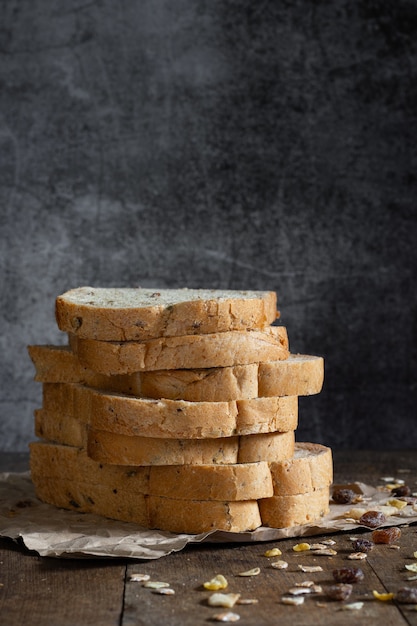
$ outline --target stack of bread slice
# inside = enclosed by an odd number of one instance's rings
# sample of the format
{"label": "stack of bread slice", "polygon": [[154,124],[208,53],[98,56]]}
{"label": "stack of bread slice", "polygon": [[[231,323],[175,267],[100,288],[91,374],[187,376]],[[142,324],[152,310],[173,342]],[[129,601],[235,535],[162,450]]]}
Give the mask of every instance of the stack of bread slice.
{"label": "stack of bread slice", "polygon": [[30,444],[31,475],[39,499],[57,506],[135,523],[141,526],[180,533],[200,533],[218,529],[238,532],[255,529],[263,525],[281,528],[313,522],[328,512],[332,467],[331,450],[323,445],[295,442],[298,419],[298,397],[321,392],[325,368],[322,357],[290,353],[286,327],[274,325],[277,315],[276,293],[257,291],[115,289],[83,287],[66,292],[55,301],[58,328],[69,335],[67,346],[31,345],[28,350],[36,371],[35,380],[43,384],[43,406],[35,411],[35,433],[38,439]]}

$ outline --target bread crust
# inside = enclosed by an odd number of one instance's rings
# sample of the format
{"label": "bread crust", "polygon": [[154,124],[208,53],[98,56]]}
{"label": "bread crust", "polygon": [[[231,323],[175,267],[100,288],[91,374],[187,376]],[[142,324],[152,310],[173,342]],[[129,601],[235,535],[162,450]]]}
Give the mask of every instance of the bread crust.
{"label": "bread crust", "polygon": [[99,463],[91,459],[83,448],[44,442],[31,442],[30,447],[30,465],[32,477],[38,482],[50,479],[61,479],[69,476],[76,482],[87,481],[92,484],[102,484],[117,490],[125,489],[135,493],[180,499],[230,501],[251,500],[273,496],[272,479],[268,464],[264,462],[247,464],[219,465],[146,466],[142,467],[110,465]]}
{"label": "bread crust", "polygon": [[210,368],[145,371],[119,375],[109,375],[99,374],[81,365],[75,353],[67,346],[40,346],[29,346],[28,350],[36,371],[35,380],[39,382],[48,383],[60,382],[79,383],[105,390],[151,398],[162,398],[195,402],[223,402],[260,397],[279,396],[299,396],[315,394],[321,392],[324,376],[324,361],[322,357],[307,355],[291,354],[284,360],[223,367]]}
{"label": "bread crust", "polygon": [[141,341],[157,337],[164,337],[262,328],[274,322],[278,316],[276,293],[268,291],[248,291],[185,289],[103,288],[82,287],[68,291],[56,298],[55,307],[56,321],[61,331],[73,333],[80,337],[108,341]]}
{"label": "bread crust", "polygon": [[280,462],[270,462],[270,466],[274,487],[274,495],[294,495],[311,493],[330,486],[333,480],[333,470],[332,453],[330,448],[320,444],[296,442],[293,457]]}
{"label": "bread crust", "polygon": [[81,364],[96,372],[107,375],[126,374],[143,371],[221,367],[248,364],[262,361],[287,359],[289,355],[288,339],[286,327],[278,326],[262,330],[234,331],[201,335],[192,335],[177,337],[163,337],[142,342],[132,341],[120,342],[100,341],[88,339],[79,339],[73,335],[69,337],[71,347],[77,355]]}
{"label": "bread crust", "polygon": [[263,525],[275,528],[285,528],[308,524],[313,524],[329,513],[329,487],[324,487],[315,491],[294,495],[279,495],[264,499],[258,501]]}

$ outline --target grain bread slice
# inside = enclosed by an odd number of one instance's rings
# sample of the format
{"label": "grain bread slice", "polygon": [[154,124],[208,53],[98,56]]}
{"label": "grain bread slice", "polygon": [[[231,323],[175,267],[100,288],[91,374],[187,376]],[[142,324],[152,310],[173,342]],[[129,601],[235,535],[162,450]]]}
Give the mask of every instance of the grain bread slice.
{"label": "grain bread slice", "polygon": [[284,360],[224,367],[196,369],[147,371],[121,375],[109,375],[99,374],[81,365],[75,353],[67,346],[32,345],[27,348],[35,368],[35,381],[45,383],[81,383],[96,388],[138,396],[197,402],[221,402],[267,396],[299,396],[315,394],[321,392],[324,376],[324,362],[322,357],[308,355],[292,354]]}
{"label": "grain bread slice", "polygon": [[294,396],[255,399],[225,402],[191,402],[179,400],[139,398],[99,390],[71,383],[44,383],[42,419],[45,427],[48,419],[57,427],[66,421],[75,419],[94,428],[131,436],[182,438],[212,438],[261,433],[294,431],[298,422],[298,398]]}
{"label": "grain bread slice", "polygon": [[88,428],[87,452],[90,457],[98,462],[117,465],[196,465],[219,464],[250,463],[262,461],[284,460],[292,457],[294,452],[295,438],[294,431],[279,433],[252,435],[211,439],[175,439],[132,436],[111,433],[107,431]]}
{"label": "grain bread slice", "polygon": [[142,342],[132,341],[116,342],[81,339],[73,335],[69,336],[71,347],[77,355],[82,365],[96,372],[107,375],[126,374],[142,371],[222,367],[266,361],[287,359],[289,355],[287,331],[285,327],[277,326],[262,330],[234,331],[201,335],[192,335],[176,337],[163,337]]}
{"label": "grain bread slice", "polygon": [[80,337],[108,341],[143,341],[151,338],[220,332],[232,330],[244,330],[252,328],[262,328],[274,322],[278,315],[276,293],[268,291],[252,291],[185,289],[113,288],[80,287],[66,292],[56,298],[55,308],[57,325],[62,331],[75,334]]}
{"label": "grain bread slice", "polygon": [[34,479],[35,492],[40,500],[58,507],[85,513],[91,513],[118,520],[137,524],[142,527],[178,533],[197,534],[217,530],[239,532],[257,529],[261,524],[258,504],[256,500],[224,502],[208,500],[203,502],[189,499],[177,499],[133,493],[128,489],[116,490],[106,485],[89,483],[85,481],[77,482],[67,478],[54,478],[38,480]]}
{"label": "grain bread slice", "polygon": [[314,491],[295,495],[279,495],[264,499],[258,501],[263,526],[276,528],[285,528],[308,524],[316,522],[329,513],[329,506],[330,490],[327,486]]}
{"label": "grain bread slice", "polygon": [[274,490],[274,495],[286,496],[290,495],[307,494],[330,486],[333,480],[333,472],[332,453],[330,448],[320,444],[300,442],[296,442],[293,457],[280,462],[270,462],[270,467],[273,480]]}
{"label": "grain bread slice", "polygon": [[231,501],[255,500],[264,497],[269,497],[273,495],[272,479],[268,464],[264,462],[247,464],[217,465],[146,466],[142,467],[109,465],[96,462],[88,457],[84,449],[72,446],[41,442],[30,442],[30,462],[31,474],[36,482],[51,479],[61,479],[69,476],[76,482],[87,481],[92,484],[109,486],[114,490],[128,490],[133,493],[166,497],[177,499]]}

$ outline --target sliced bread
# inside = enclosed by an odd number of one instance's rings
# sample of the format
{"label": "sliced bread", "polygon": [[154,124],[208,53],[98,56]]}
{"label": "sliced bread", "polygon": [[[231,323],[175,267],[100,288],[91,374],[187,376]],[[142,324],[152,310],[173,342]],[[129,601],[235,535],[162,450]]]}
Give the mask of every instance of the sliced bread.
{"label": "sliced bread", "polygon": [[108,288],[80,287],[69,291],[57,297],[55,309],[58,327],[65,332],[73,333],[80,337],[109,341],[119,341],[144,340],[156,337],[199,334],[256,328],[262,328],[272,323],[277,317],[276,293],[268,291],[246,291],[191,289]]}
{"label": "sliced bread", "polygon": [[174,337],[162,337],[142,342],[133,341],[119,342],[101,341],[89,339],[81,339],[73,335],[69,336],[71,347],[77,355],[82,365],[96,372],[107,375],[120,374],[128,374],[141,371],[221,367],[246,364],[264,361],[287,359],[289,355],[287,331],[285,327],[277,326],[262,330],[234,331],[201,335],[193,335]]}

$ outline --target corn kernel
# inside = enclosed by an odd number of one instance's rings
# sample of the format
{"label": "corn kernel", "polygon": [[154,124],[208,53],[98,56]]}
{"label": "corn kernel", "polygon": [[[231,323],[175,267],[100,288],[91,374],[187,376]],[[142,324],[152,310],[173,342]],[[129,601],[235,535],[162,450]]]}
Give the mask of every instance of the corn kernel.
{"label": "corn kernel", "polygon": [[203,585],[205,589],[216,591],[215,590],[223,589],[227,588],[228,584],[227,580],[226,579],[223,575],[219,574],[213,578],[209,581],[204,583]]}
{"label": "corn kernel", "polygon": [[265,557],[273,557],[282,555],[282,553],[280,549],[275,547],[266,551],[264,554]]}
{"label": "corn kernel", "polygon": [[374,598],[380,601],[389,601],[393,599],[394,595],[393,593],[380,593],[375,590],[373,590],[373,594]]}
{"label": "corn kernel", "polygon": [[308,543],[301,543],[293,546],[293,551],[297,552],[306,551],[310,550],[310,544]]}

